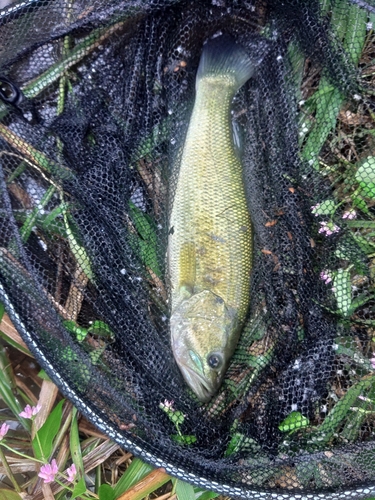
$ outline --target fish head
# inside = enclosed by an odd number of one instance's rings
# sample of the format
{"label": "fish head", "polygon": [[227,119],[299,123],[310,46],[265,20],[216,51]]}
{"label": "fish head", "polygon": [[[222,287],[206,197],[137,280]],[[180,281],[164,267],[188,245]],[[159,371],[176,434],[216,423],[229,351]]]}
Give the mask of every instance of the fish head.
{"label": "fish head", "polygon": [[175,359],[186,382],[195,393],[200,401],[208,402],[220,387],[238,339],[237,315],[235,310],[227,306],[222,298],[210,291],[205,290],[183,300],[174,311],[171,317],[171,337],[172,347]]}

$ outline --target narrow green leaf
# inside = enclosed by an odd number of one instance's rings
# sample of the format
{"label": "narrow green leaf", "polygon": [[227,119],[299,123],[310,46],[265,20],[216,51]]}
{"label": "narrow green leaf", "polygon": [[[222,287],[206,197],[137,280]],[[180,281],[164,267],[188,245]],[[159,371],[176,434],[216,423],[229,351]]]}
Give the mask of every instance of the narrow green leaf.
{"label": "narrow green leaf", "polygon": [[309,441],[314,443],[316,445],[325,446],[326,443],[330,441],[333,435],[347,417],[349,412],[351,412],[350,408],[356,403],[358,396],[362,395],[366,396],[366,391],[372,387],[374,383],[375,375],[370,375],[365,378],[347,390],[346,394],[340,399],[332,409],[323,422],[316,430],[309,435]]}
{"label": "narrow green leaf", "polygon": [[[353,196],[352,201],[354,206],[360,209],[363,213],[368,214],[370,213],[366,203],[361,196]],[[351,220],[350,222],[352,222]]]}
{"label": "narrow green leaf", "polygon": [[7,336],[4,332],[0,330],[0,337],[2,338],[9,344],[13,347],[27,355],[30,356],[30,351],[11,338]]}
{"label": "narrow green leaf", "polygon": [[0,500],[22,500],[22,497],[17,493],[11,490],[5,489],[0,489]]}
{"label": "narrow green leaf", "polygon": [[29,431],[31,430],[31,424],[30,420],[19,416],[19,413],[23,411],[23,407],[24,403],[21,404],[15,393],[16,387],[12,379],[13,376],[10,363],[5,351],[0,349],[0,369],[1,373],[0,382],[0,397],[6,405],[13,413],[25,429]]}
{"label": "narrow green leaf", "polygon": [[195,500],[195,494],[194,489],[192,485],[186,482],[179,479],[177,479],[175,486],[175,490],[177,497],[178,500]]}
{"label": "narrow green leaf", "polygon": [[370,240],[370,239],[357,234],[353,234],[353,237],[357,244],[358,244],[362,251],[369,255],[375,252],[375,242]]}
{"label": "narrow green leaf", "polygon": [[5,312],[5,308],[3,303],[0,302],[0,323],[1,323],[3,316]]}
{"label": "narrow green leaf", "polygon": [[336,351],[335,350],[336,355],[344,355],[349,357],[359,366],[366,369],[366,370],[371,371],[372,369],[371,363],[370,363],[369,359],[364,357],[361,353],[356,350],[349,347],[341,346],[343,345],[338,344]]}
{"label": "narrow green leaf", "polygon": [[117,484],[114,486],[115,497],[117,497],[139,481],[153,470],[153,467],[145,463],[141,460],[135,457],[132,462],[121,477]]}
{"label": "narrow green leaf", "polygon": [[375,229],[375,221],[355,220],[349,220],[348,219],[347,224],[349,227],[358,228]]}
{"label": "narrow green leaf", "polygon": [[63,213],[66,208],[65,204],[64,203],[56,207],[43,219],[42,226],[47,230],[51,225],[55,223],[55,220],[58,216],[63,214]]}
{"label": "narrow green leaf", "polygon": [[26,220],[20,230],[20,234],[23,242],[27,241],[31,233],[34,226],[39,213],[49,202],[54,194],[56,190],[55,186],[51,185],[47,190],[38,204],[32,211],[30,215]]}
{"label": "narrow green leaf", "polygon": [[353,299],[348,312],[348,316],[351,316],[356,310],[358,308],[362,306],[368,302],[373,299],[373,296],[366,293],[365,293],[358,296],[354,299]]}
{"label": "narrow green leaf", "polygon": [[36,97],[39,93],[59,79],[62,75],[66,73],[69,68],[74,65],[102,43],[109,35],[121,27],[124,21],[117,22],[119,23],[109,25],[105,30],[101,27],[93,31],[72,49],[65,58],[49,67],[49,69],[36,78],[22,90],[25,95],[30,98]]}
{"label": "narrow green leaf", "polygon": [[78,497],[82,495],[86,492],[86,486],[83,476],[75,485],[72,493],[71,500],[73,500]]}
{"label": "narrow green leaf", "polygon": [[79,432],[78,430],[77,409],[73,407],[73,413],[70,434],[70,450],[73,462],[75,464],[78,476],[83,478],[84,472],[84,468],[83,464],[82,453],[80,445]]}
{"label": "narrow green leaf", "polygon": [[62,407],[65,400],[61,400],[53,410],[50,414],[45,422],[41,428],[37,431],[37,435],[33,438],[32,444],[35,456],[38,460],[48,461],[52,451],[53,446],[53,442],[59,429],[61,424],[62,412]]}
{"label": "narrow green leaf", "polygon": [[347,31],[348,21],[348,9],[343,7],[342,1],[333,2],[333,3],[331,14],[331,25],[334,32],[337,38],[341,41],[343,41]]}
{"label": "narrow green leaf", "polygon": [[355,175],[356,179],[360,186],[362,190],[362,194],[367,197],[374,199],[375,197],[375,156],[368,156],[365,160],[361,162],[359,167]]}
{"label": "narrow green leaf", "polygon": [[347,316],[348,312],[350,309],[352,297],[351,287],[350,274],[349,270],[339,269],[336,273],[333,280],[334,286],[333,288],[336,299],[337,305],[339,311],[343,316]]}
{"label": "narrow green leaf", "polygon": [[330,132],[335,128],[338,114],[340,110],[343,100],[343,98],[339,90],[330,85],[326,78],[321,78],[319,89],[323,91],[316,100],[316,113],[314,126],[308,136],[302,154],[304,159],[311,163],[316,169],[319,167],[318,156]]}
{"label": "narrow green leaf", "polygon": [[140,259],[144,265],[152,270],[157,276],[161,276],[160,266],[159,266],[157,249],[158,247],[156,231],[156,225],[150,216],[137,207],[131,200],[129,203],[129,213],[135,228],[138,234],[136,241],[135,249],[138,253]]}
{"label": "narrow green leaf", "polygon": [[342,11],[346,11],[348,16],[348,22],[344,42],[344,47],[349,55],[353,63],[357,65],[363,50],[366,36],[367,28],[366,29],[367,14],[366,10],[359,8],[355,5],[348,5],[343,8],[340,1],[339,4]]}
{"label": "narrow green leaf", "polygon": [[63,217],[69,245],[70,249],[83,271],[89,279],[93,281],[93,277],[94,278],[89,257],[84,246],[80,244],[79,239],[77,236],[77,229],[74,224],[69,218],[66,209],[63,213]]}

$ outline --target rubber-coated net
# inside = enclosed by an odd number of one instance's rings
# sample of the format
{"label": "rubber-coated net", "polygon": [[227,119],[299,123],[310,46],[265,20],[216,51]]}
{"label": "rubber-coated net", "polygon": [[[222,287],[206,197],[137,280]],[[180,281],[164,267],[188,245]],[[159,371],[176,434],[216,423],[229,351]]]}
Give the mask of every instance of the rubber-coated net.
{"label": "rubber-coated net", "polygon": [[[152,0],[100,1],[31,0],[15,3],[0,12],[0,124],[1,198],[0,296],[12,320],[34,354],[61,390],[87,417],[122,446],[180,478],[231,496],[272,498],[321,493],[361,498],[371,493],[375,480],[375,317],[374,313],[375,205],[375,3],[350,0],[218,0],[206,1]],[[172,355],[169,326],[167,251],[169,216],[178,174],[178,165],[194,100],[196,71],[205,41],[220,33],[228,34],[250,54],[257,54],[259,63],[253,76],[237,93],[232,105],[232,118],[254,234],[250,312],[220,391],[207,403],[200,403],[184,381]]]}

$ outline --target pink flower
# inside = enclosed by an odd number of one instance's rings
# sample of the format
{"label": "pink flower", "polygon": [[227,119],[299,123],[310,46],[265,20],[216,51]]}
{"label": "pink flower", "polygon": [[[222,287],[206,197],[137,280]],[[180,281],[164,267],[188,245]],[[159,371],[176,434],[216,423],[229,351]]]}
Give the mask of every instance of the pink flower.
{"label": "pink flower", "polygon": [[1,425],[0,432],[0,441],[2,440],[7,433],[9,429],[9,424],[8,426],[5,422]]}
{"label": "pink flower", "polygon": [[19,412],[19,416],[30,419],[34,416],[40,411],[41,407],[42,406],[38,404],[37,406],[32,407],[29,405],[28,404],[20,414]]}
{"label": "pink flower", "polygon": [[173,400],[169,401],[168,400],[164,400],[164,403],[160,403],[160,408],[166,411],[168,411],[168,410],[173,412],[176,410],[173,407],[174,402]]}
{"label": "pink flower", "polygon": [[359,399],[366,402],[372,402],[372,400],[367,397],[366,397],[362,395],[358,396],[358,398]]}
{"label": "pink flower", "polygon": [[68,481],[73,482],[74,482],[75,477],[77,472],[75,464],[72,464],[66,471],[68,475]]}
{"label": "pink flower", "polygon": [[373,370],[375,370],[375,355],[374,357],[370,359],[370,362]]}
{"label": "pink flower", "polygon": [[329,271],[322,271],[320,274],[320,279],[321,279],[327,284],[329,284],[332,280],[331,275],[330,277]]}
{"label": "pink flower", "polygon": [[340,231],[340,228],[332,222],[320,222],[321,227],[318,232],[322,234],[326,234],[327,236],[331,235]]}
{"label": "pink flower", "polygon": [[44,479],[44,483],[49,483],[54,481],[56,473],[57,475],[58,469],[57,464],[55,459],[53,459],[51,463],[52,464],[46,464],[42,466],[38,475],[40,478]]}
{"label": "pink flower", "polygon": [[343,219],[350,219],[348,220],[355,219],[357,216],[357,214],[355,210],[353,209],[350,210],[345,212],[342,216]]}

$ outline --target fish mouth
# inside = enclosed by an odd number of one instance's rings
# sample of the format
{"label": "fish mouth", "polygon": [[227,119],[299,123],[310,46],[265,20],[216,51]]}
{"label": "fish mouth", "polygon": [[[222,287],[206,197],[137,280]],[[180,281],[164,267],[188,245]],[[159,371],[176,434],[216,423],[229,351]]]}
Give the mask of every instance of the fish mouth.
{"label": "fish mouth", "polygon": [[204,403],[208,402],[216,392],[218,387],[217,383],[210,382],[201,375],[189,367],[185,365],[180,365],[180,369],[185,380],[189,386],[194,392],[197,396],[200,401]]}

